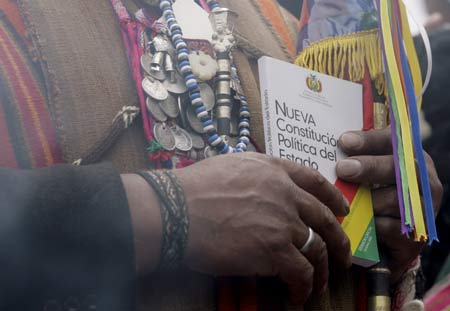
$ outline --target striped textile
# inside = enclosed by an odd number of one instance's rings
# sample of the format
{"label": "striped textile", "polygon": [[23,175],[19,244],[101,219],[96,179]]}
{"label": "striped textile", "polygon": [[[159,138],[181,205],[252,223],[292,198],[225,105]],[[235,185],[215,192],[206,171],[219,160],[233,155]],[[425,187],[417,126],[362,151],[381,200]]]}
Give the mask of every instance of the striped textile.
{"label": "striped textile", "polygon": [[[296,38],[293,38],[289,32],[289,26],[281,11],[279,4],[275,1],[271,0],[256,0],[261,12],[270,24],[282,41],[293,57],[296,53]],[[291,18],[295,18],[292,15]]]}
{"label": "striped textile", "polygon": [[43,167],[62,162],[60,150],[56,137],[56,133],[47,108],[45,90],[43,86],[43,78],[37,65],[32,60],[28,42],[25,36],[26,30],[15,2],[9,0],[0,2],[0,167],[7,167],[28,169]]}

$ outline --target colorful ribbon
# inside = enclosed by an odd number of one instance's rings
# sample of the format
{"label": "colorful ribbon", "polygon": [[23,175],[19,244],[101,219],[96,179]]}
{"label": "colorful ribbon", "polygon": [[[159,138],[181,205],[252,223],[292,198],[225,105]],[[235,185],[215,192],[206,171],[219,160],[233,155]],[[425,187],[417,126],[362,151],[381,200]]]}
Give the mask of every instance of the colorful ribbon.
{"label": "colorful ribbon", "polygon": [[391,121],[396,170],[402,222],[402,229],[403,233],[413,232],[416,240],[432,242],[438,240],[435,226],[433,205],[425,158],[421,141],[419,112],[420,102],[416,98],[422,87],[422,81],[419,64],[407,20],[406,10],[404,4],[398,0],[391,0],[383,1],[377,0],[379,11],[379,23],[386,71],[385,74],[391,110]]}

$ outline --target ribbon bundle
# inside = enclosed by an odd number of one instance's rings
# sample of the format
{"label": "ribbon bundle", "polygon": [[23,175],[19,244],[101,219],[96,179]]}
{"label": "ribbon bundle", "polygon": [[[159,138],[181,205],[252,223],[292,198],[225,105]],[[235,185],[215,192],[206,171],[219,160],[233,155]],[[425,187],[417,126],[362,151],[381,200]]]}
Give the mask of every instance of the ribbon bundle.
{"label": "ribbon bundle", "polygon": [[431,243],[437,239],[432,199],[425,158],[421,142],[419,112],[421,103],[420,94],[422,87],[422,78],[419,63],[408,23],[405,5],[401,0],[377,0],[379,19],[379,26],[385,70],[386,89],[390,105],[390,117],[395,163],[398,194],[403,234],[413,234],[416,241],[427,241]]}
{"label": "ribbon bundle", "polygon": [[433,207],[426,164],[421,142],[419,114],[422,90],[422,80],[420,68],[409,26],[405,6],[401,0],[304,0],[303,5],[298,44],[299,54],[296,61],[298,65],[343,79],[363,84],[364,88],[371,88],[363,83],[368,76],[380,94],[385,93],[390,105],[390,117],[400,211],[402,223],[402,232],[406,235],[412,235],[416,241],[437,241]]}

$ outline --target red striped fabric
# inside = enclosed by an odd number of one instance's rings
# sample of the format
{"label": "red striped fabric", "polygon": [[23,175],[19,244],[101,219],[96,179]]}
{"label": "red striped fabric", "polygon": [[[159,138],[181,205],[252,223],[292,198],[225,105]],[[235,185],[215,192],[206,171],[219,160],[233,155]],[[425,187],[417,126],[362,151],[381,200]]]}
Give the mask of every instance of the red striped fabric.
{"label": "red striped fabric", "polygon": [[[57,140],[56,132],[47,107],[45,92],[42,88],[42,77],[38,72],[38,66],[32,62],[26,43],[19,33],[23,34],[18,8],[14,9],[10,1],[0,3],[2,9],[7,3],[8,15],[3,12],[0,17],[0,72],[2,83],[2,90],[0,97],[2,106],[1,115],[3,119],[0,136],[2,142],[10,142],[2,145],[3,151],[0,155],[0,165],[13,167],[32,168],[46,167],[52,164],[62,162],[60,149]],[[17,160],[11,161],[12,153]],[[16,161],[25,158],[30,161]],[[18,32],[15,27],[19,27]]]}

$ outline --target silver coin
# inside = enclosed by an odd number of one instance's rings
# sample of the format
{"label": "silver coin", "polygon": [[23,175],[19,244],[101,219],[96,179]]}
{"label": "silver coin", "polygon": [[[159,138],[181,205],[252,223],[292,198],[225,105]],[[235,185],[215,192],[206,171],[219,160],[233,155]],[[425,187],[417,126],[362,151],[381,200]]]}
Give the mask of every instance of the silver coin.
{"label": "silver coin", "polygon": [[180,95],[186,93],[188,90],[184,80],[182,76],[177,72],[175,72],[175,77],[174,82],[171,82],[170,79],[167,79],[163,82],[166,89],[170,92],[174,94]]}
{"label": "silver coin", "polygon": [[169,94],[167,90],[161,82],[157,80],[152,81],[150,78],[146,77],[147,78],[144,78],[142,82],[142,86],[145,92],[151,97],[156,100],[161,101],[162,101],[167,99]]}
{"label": "silver coin", "polygon": [[159,102],[159,106],[162,111],[169,117],[175,119],[173,118],[177,118],[180,112],[178,105],[177,100],[173,95],[169,94],[168,98],[166,100]]}
{"label": "silver coin", "polygon": [[175,148],[181,151],[189,151],[192,149],[193,145],[192,139],[190,135],[185,130],[180,127],[176,125],[175,125],[170,128],[175,139],[176,144]]}
{"label": "silver coin", "polygon": [[173,151],[176,147],[176,140],[171,129],[164,123],[158,123],[154,125],[154,130],[153,130],[155,138],[160,145],[166,150],[169,151]]}
{"label": "silver coin", "polygon": [[143,70],[148,74],[149,74],[150,70],[150,65],[152,60],[152,56],[150,54],[146,53],[142,55],[140,59],[140,63]]}
{"label": "silver coin", "polygon": [[215,95],[213,89],[206,83],[200,83],[199,86],[202,100],[207,111],[211,111],[215,106]]}
{"label": "silver coin", "polygon": [[163,122],[167,121],[167,116],[156,101],[149,97],[147,97],[146,101],[146,105],[147,109],[157,121]]}
{"label": "silver coin", "polygon": [[188,158],[193,159],[191,160],[198,161],[199,159],[199,153],[194,149],[193,149],[189,152],[188,157]]}
{"label": "silver coin", "polygon": [[204,128],[201,121],[198,118],[193,107],[192,106],[188,106],[186,109],[186,118],[190,126],[196,133],[200,134],[204,134]]}
{"label": "silver coin", "polygon": [[200,150],[205,148],[206,146],[204,139],[199,135],[195,133],[191,132],[188,132],[188,133],[191,137],[194,150],[195,149]]}
{"label": "silver coin", "polygon": [[159,70],[161,71],[157,71],[151,70],[152,56],[153,55],[148,54],[143,54],[140,59],[141,65],[146,74],[150,75],[153,78],[162,81],[166,79],[166,75],[163,69]]}
{"label": "silver coin", "polygon": [[210,158],[218,155],[218,151],[217,153],[216,149],[212,148],[211,146],[207,146],[204,151],[204,154],[205,158]]}

